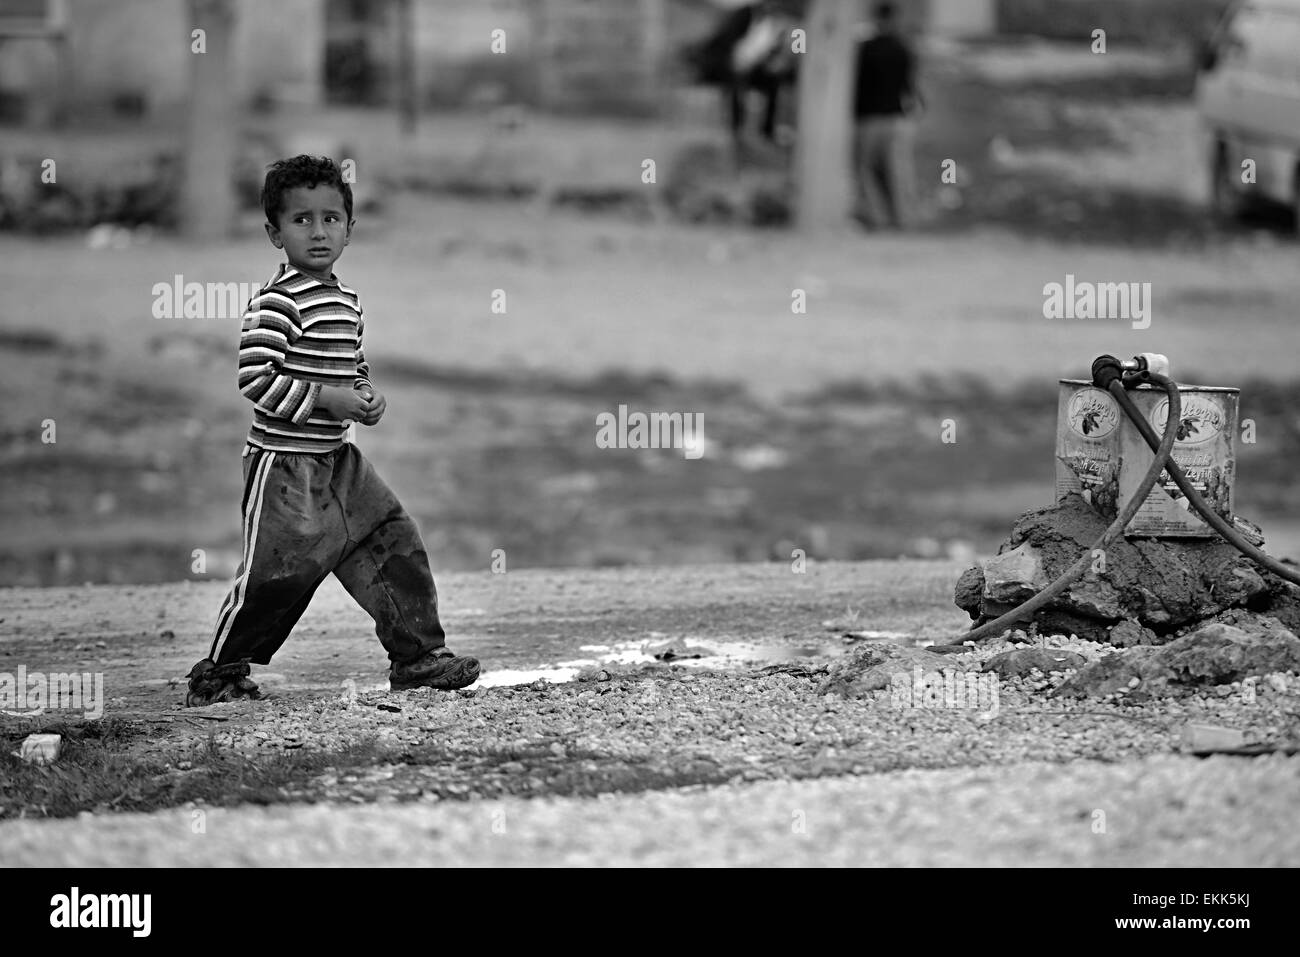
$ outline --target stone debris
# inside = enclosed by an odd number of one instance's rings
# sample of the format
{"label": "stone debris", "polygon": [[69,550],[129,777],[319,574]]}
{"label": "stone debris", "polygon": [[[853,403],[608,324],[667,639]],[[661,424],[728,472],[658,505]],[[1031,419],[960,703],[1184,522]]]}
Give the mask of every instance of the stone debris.
{"label": "stone debris", "polygon": [[1126,619],[1111,627],[1108,638],[1109,643],[1121,648],[1139,645],[1149,645],[1159,643],[1159,638],[1153,630],[1144,627],[1134,620]]}
{"label": "stone debris", "polygon": [[1248,742],[1245,733],[1237,729],[1200,723],[1190,722],[1183,726],[1181,739],[1184,750],[1192,752],[1240,748]]}
{"label": "stone debris", "polygon": [[1061,649],[1049,649],[1038,647],[1031,647],[1002,652],[985,662],[982,670],[995,672],[1004,677],[1024,676],[1035,670],[1043,674],[1060,673],[1077,670],[1085,665],[1086,661],[1083,656],[1077,653]]}
{"label": "stone debris", "polygon": [[1300,640],[1273,618],[1248,612],[1233,612],[1206,623],[1183,636],[1160,646],[1134,646],[1088,664],[1056,690],[1057,695],[1075,697],[1100,697],[1140,686],[1145,695],[1179,694],[1201,686],[1223,686],[1276,673],[1300,672]]}
{"label": "stone debris", "polygon": [[[1248,607],[1275,616],[1288,628],[1300,628],[1300,589],[1260,568],[1220,539],[1128,539],[1121,537],[1100,554],[1093,555],[1090,569],[1059,598],[1036,615],[1033,622],[1041,632],[1074,633],[1080,637],[1127,646],[1158,643],[1172,638],[1176,633],[1230,609]],[[1066,570],[1105,532],[1108,522],[1076,495],[1055,505],[1028,512],[1019,519],[999,554],[966,571],[957,582],[954,600],[978,625],[996,618],[1037,593]]]}
{"label": "stone debris", "polygon": [[62,737],[57,734],[31,734],[22,741],[20,749],[16,754],[23,761],[31,764],[44,765],[52,764],[58,760],[61,751]]}
{"label": "stone debris", "polygon": [[842,660],[832,662],[827,669],[827,675],[818,690],[818,694],[835,694],[850,698],[855,698],[890,687],[896,675],[912,676],[919,666],[922,675],[941,674],[945,671],[965,671],[968,665],[961,657],[935,654],[925,649],[902,646],[890,642],[872,641],[856,646],[851,654]]}
{"label": "stone debris", "polygon": [[707,648],[689,645],[684,638],[675,638],[665,643],[655,645],[647,644],[643,648],[644,653],[660,661],[669,661],[687,659],[697,659],[713,656],[717,653]]}

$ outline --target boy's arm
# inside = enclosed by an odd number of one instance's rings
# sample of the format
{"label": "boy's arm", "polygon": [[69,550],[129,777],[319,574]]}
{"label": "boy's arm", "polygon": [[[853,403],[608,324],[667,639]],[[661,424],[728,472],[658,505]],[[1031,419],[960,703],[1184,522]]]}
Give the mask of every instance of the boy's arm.
{"label": "boy's arm", "polygon": [[356,353],[357,373],[353,388],[359,390],[363,389],[373,394],[374,388],[370,378],[370,372],[368,364],[365,358],[363,342],[364,320],[359,307],[358,328],[358,344]]}
{"label": "boy's arm", "polygon": [[296,378],[284,372],[283,367],[288,347],[302,334],[296,303],[284,293],[272,290],[261,294],[252,300],[244,317],[240,341],[238,383],[240,391],[260,409],[268,414],[300,425],[305,423],[320,398],[321,384]]}

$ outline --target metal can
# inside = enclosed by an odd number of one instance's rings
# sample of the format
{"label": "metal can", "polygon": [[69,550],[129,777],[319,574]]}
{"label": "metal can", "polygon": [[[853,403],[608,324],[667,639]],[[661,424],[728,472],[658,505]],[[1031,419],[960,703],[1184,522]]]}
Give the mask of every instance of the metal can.
{"label": "metal can", "polygon": [[1123,413],[1113,396],[1086,380],[1062,379],[1060,383],[1056,445],[1056,501],[1077,493],[1106,517],[1113,519],[1116,514],[1121,460],[1120,449],[1120,429],[1124,419]]}
{"label": "metal can", "polygon": [[[1107,520],[1113,520],[1138,487],[1155,454],[1109,393],[1094,386],[1089,380],[1060,380],[1056,450],[1056,500],[1078,493]],[[1215,512],[1231,523],[1233,518],[1239,390],[1234,388],[1179,385],[1182,408],[1178,435],[1170,455]],[[1132,537],[1207,537],[1215,534],[1165,472],[1124,531]],[[1163,435],[1169,400],[1164,390],[1146,386],[1131,390],[1128,395],[1159,437]]]}
{"label": "metal can", "polygon": [[[1239,392],[1236,388],[1179,385],[1182,411],[1171,456],[1213,511],[1230,523],[1233,519]],[[1165,472],[1126,529],[1126,535],[1162,537],[1207,537],[1215,534]],[[1119,490],[1121,501],[1126,501],[1135,491],[1155,455],[1135,427],[1126,419],[1120,431],[1121,464]],[[1168,397],[1162,389],[1139,387],[1128,394],[1158,436],[1163,437],[1168,411]]]}

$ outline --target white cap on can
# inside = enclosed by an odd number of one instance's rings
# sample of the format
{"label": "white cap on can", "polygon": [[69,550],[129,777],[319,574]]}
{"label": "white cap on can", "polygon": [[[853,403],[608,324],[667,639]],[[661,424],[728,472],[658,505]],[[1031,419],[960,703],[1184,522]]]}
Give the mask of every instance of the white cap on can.
{"label": "white cap on can", "polygon": [[1164,354],[1150,353],[1142,353],[1139,357],[1145,360],[1147,365],[1147,371],[1168,377],[1170,374],[1170,364],[1168,359]]}

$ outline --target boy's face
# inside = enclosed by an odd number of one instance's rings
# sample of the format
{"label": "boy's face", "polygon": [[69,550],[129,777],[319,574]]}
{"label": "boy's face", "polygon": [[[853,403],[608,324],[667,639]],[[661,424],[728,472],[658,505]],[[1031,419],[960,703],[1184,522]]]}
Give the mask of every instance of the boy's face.
{"label": "boy's face", "polygon": [[321,279],[330,279],[333,266],[350,240],[350,234],[354,221],[348,221],[342,195],[336,187],[324,184],[309,187],[294,187],[284,194],[279,215],[279,227],[266,223],[267,234],[273,245],[284,250],[289,263],[305,274]]}

